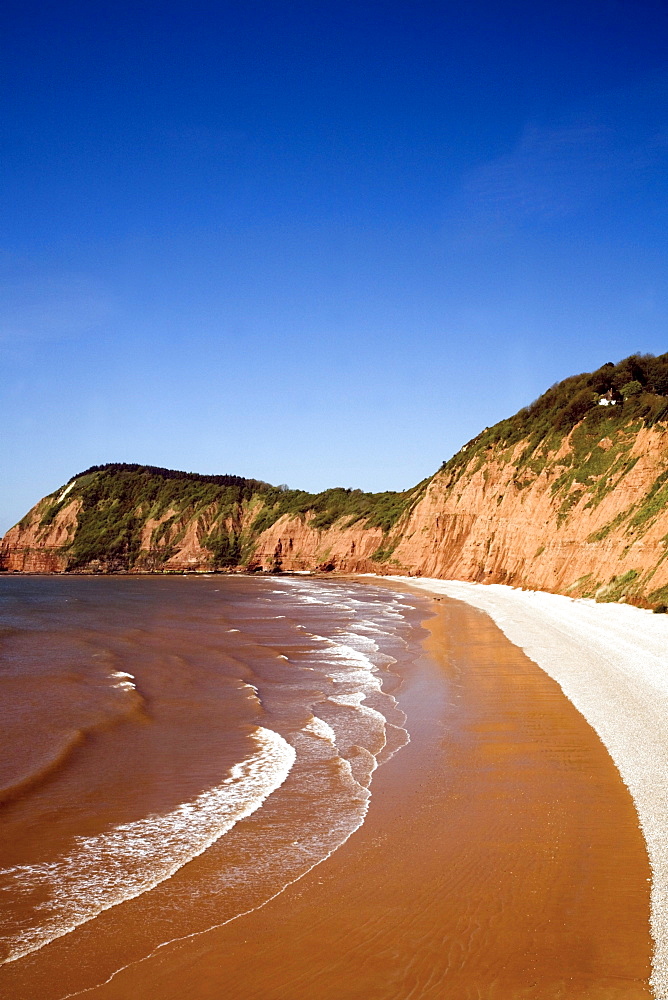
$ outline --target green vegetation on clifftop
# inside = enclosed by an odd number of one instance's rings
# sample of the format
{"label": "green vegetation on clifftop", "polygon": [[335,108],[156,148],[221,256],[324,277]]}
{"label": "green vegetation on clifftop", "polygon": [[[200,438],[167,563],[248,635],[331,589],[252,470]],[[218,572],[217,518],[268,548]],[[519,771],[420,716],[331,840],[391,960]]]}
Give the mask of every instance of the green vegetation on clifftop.
{"label": "green vegetation on clifftop", "polygon": [[[609,362],[593,372],[570,377],[550,388],[531,404],[514,415],[483,431],[469,442],[441,467],[457,476],[475,457],[481,467],[489,452],[511,449],[521,442],[527,442],[517,462],[518,469],[526,468],[536,474],[540,472],[548,453],[556,451],[563,440],[577,425],[581,425],[580,444],[599,440],[633,424],[651,426],[659,422],[668,422],[668,353],[657,357],[650,355],[633,355],[616,364]],[[601,400],[611,390],[615,399],[614,405],[599,405]]]}
{"label": "green vegetation on clifftop", "polygon": [[349,527],[358,522],[363,522],[367,528],[378,527],[387,533],[415,501],[423,486],[422,482],[417,487],[405,492],[365,493],[360,490],[334,488],[315,495],[295,490],[273,490],[263,497],[265,507],[252,525],[253,533],[261,533],[286,514],[305,518],[310,513],[314,515],[309,522],[311,527],[325,531],[341,518],[345,518],[345,526]]}
{"label": "green vegetation on clifftop", "polygon": [[[97,568],[119,571],[135,568],[158,569],[177,552],[189,526],[194,525],[198,543],[211,553],[211,568],[237,566],[247,560],[259,535],[286,514],[302,518],[314,529],[325,530],[344,517],[346,526],[359,522],[388,532],[419,494],[423,484],[405,493],[390,492],[374,494],[339,487],[315,495],[236,476],[206,476],[147,466],[114,463],[89,468],[71,479],[66,486],[41,504],[39,528],[48,528],[62,509],[73,501],[80,503],[74,537],[64,547],[68,569]],[[245,530],[242,525],[245,510],[257,508],[257,514]],[[151,527],[150,544],[146,547],[147,524]]]}

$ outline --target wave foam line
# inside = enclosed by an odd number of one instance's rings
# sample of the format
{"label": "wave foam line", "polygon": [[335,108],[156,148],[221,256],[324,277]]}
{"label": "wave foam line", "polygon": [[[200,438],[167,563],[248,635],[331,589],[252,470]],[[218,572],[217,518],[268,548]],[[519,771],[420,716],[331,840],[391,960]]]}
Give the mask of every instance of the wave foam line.
{"label": "wave foam line", "polygon": [[135,676],[129,672],[123,671],[113,671],[110,676],[114,682],[113,687],[132,691],[136,691]]}
{"label": "wave foam line", "polygon": [[487,613],[513,644],[519,646],[541,668],[559,684],[565,694],[601,738],[633,798],[646,843],[652,874],[651,901],[651,931],[654,942],[651,983],[657,1000],[668,999],[668,617],[623,604],[603,603],[537,591],[524,591],[500,584],[490,585],[422,578],[388,577],[405,584],[465,602]]}
{"label": "wave foam line", "polygon": [[[209,927],[162,942],[146,955],[114,970],[108,978],[89,987],[64,995],[60,1000],[70,1000],[96,990],[110,983],[126,970],[149,961],[171,946],[201,937],[241,918],[262,909],[332,856],[363,824],[367,815],[371,797],[371,791],[355,779],[349,760],[339,756],[339,766],[347,775],[351,783],[363,794],[358,819],[333,847],[294,878],[289,879],[281,888],[257,905]],[[329,638],[312,633],[300,624],[298,628],[303,630],[310,639],[321,642],[330,647],[324,655],[333,655],[335,662],[343,660],[353,664],[345,674],[336,675],[330,679],[351,682],[363,679],[370,683],[371,690],[382,691],[382,685],[375,675],[376,669],[373,663],[360,651]],[[370,707],[361,705],[366,693],[360,692],[352,696],[353,704],[348,705],[388,724],[397,734],[396,747],[386,755],[383,763],[390,759],[404,746],[410,743],[410,736],[407,730],[401,726],[389,724],[383,715]],[[303,730],[305,735],[313,736],[337,749],[337,734],[331,726],[314,714]],[[376,770],[380,763],[372,753],[365,751],[371,759],[371,773]],[[336,702],[341,698],[341,704],[348,704],[345,694],[327,699]],[[281,582],[296,588],[298,581],[286,580]],[[385,695],[397,709],[397,700],[391,695]],[[365,621],[365,625],[379,628],[374,622]],[[377,601],[378,605],[385,608],[385,601]],[[327,603],[312,600],[303,603]],[[405,724],[406,720],[405,713],[401,712]]]}
{"label": "wave foam line", "polygon": [[[107,985],[126,970],[149,961],[165,949],[183,942],[193,940],[225,926],[241,918],[261,910],[331,857],[363,825],[369,808],[371,793],[357,782],[353,776],[349,762],[343,758],[339,758],[341,769],[346,772],[351,782],[363,793],[360,812],[357,823],[353,825],[330,850],[316,860],[297,876],[288,880],[281,888],[260,903],[225,920],[206,928],[199,930],[162,942],[146,955],[115,970],[108,978],[89,987],[65,995],[59,1000],[68,1000],[96,990]],[[335,745],[335,733],[327,723],[317,717],[313,716],[302,732],[321,738]]]}
{"label": "wave foam line", "polygon": [[76,849],[64,860],[33,866],[17,866],[4,872],[14,883],[13,888],[26,891],[44,887],[51,893],[45,906],[52,914],[39,926],[25,930],[17,939],[5,963],[20,959],[93,919],[105,910],[143,894],[168,879],[187,863],[203,853],[239,821],[251,815],[287,778],[296,757],[295,749],[278,734],[259,726],[253,736],[258,746],[258,751],[246,760],[233,766],[228,777],[218,786],[208,790],[164,815],[154,815],[119,826],[99,836],[76,838]]}

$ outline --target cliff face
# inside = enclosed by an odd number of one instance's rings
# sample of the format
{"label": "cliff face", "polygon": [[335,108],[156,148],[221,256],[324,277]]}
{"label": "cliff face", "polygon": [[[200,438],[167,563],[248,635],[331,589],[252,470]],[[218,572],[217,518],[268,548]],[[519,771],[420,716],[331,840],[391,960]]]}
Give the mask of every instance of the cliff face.
{"label": "cliff face", "polygon": [[[606,435],[594,444],[589,460],[593,471],[587,472],[586,462],[573,469],[573,442],[568,438],[562,448],[548,456],[542,469],[533,473],[516,465],[526,443],[515,444],[510,456],[491,452],[482,465],[473,458],[460,472],[436,475],[405,526],[393,557],[421,575],[496,583],[604,599],[635,598],[663,600],[667,594],[657,593],[668,586],[667,501],[664,483],[668,477],[668,430],[663,426],[631,432],[620,432],[615,443]],[[598,463],[609,466],[598,474],[594,471]],[[614,450],[624,458],[620,461],[609,454]]]}
{"label": "cliff face", "polygon": [[37,512],[43,501],[29,512],[22,522],[11,529],[4,537],[0,546],[0,569],[16,572],[35,573],[60,573],[67,569],[67,558],[63,551],[71,540],[76,529],[80,504],[77,500],[73,500],[62,508],[50,523],[42,524]]}
{"label": "cliff face", "polygon": [[[0,548],[1,567],[14,572],[205,571],[224,569],[401,573],[498,583],[601,599],[668,604],[668,401],[649,381],[661,376],[630,367],[626,361],[556,386],[526,410],[479,435],[429,480],[404,494],[363,494],[358,491],[334,490],[315,496],[230,477],[196,477],[143,467],[114,466],[88,471],[36,505],[5,537]],[[645,379],[621,406],[598,406],[598,393],[635,373]]]}
{"label": "cliff face", "polygon": [[593,443],[586,460],[574,469],[577,429],[558,450],[547,454],[542,469],[534,471],[518,464],[528,444],[523,439],[510,449],[491,449],[455,469],[438,472],[427,486],[422,497],[389,534],[337,526],[318,533],[296,519],[283,518],[258,539],[256,559],[267,567],[278,549],[284,569],[309,569],[328,566],[346,572],[402,572],[418,575],[512,585],[580,596],[668,603],[668,430],[664,424],[652,428],[620,429],[613,440],[606,434]]}

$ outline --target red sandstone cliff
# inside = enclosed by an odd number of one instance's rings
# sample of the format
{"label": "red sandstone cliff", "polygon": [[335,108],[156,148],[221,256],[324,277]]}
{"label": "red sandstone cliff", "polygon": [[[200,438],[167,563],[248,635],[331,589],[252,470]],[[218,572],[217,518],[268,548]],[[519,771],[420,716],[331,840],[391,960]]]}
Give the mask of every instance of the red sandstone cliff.
{"label": "red sandstone cliff", "polygon": [[[621,425],[613,435],[579,441],[577,428],[561,440],[556,451],[535,450],[527,460],[527,441],[471,449],[470,459],[465,448],[456,461],[434,476],[389,531],[343,516],[323,530],[315,527],[312,513],[285,514],[264,531],[252,532],[263,504],[261,496],[241,504],[216,528],[235,533],[241,541],[244,568],[398,573],[502,583],[581,596],[668,603],[668,430],[664,423],[650,427]],[[142,522],[140,547],[130,571],[210,570],[214,564],[209,538],[217,517],[214,507],[195,512],[169,510]],[[0,554],[5,570],[23,572],[61,572],[69,569],[68,545],[76,531],[80,502],[74,494],[45,525],[45,512],[53,509],[55,495],[42,501],[3,539]],[[78,570],[115,570],[114,563],[92,562]]]}
{"label": "red sandstone cliff", "polygon": [[[417,575],[507,584],[580,596],[665,598],[657,591],[668,587],[668,512],[661,489],[668,466],[668,430],[661,426],[638,431],[626,445],[616,469],[582,482],[558,483],[572,454],[568,438],[559,451],[549,456],[539,473],[518,472],[516,461],[527,445],[521,440],[510,453],[489,452],[482,463],[477,455],[455,472],[446,470],[433,476],[421,500],[384,540],[381,531],[346,530],[337,525],[325,532],[315,532],[297,519],[284,518],[260,536],[255,556],[266,567],[279,547],[283,569],[303,569],[325,564],[342,571],[404,572]],[[380,562],[371,559],[378,547],[393,550]],[[602,438],[594,447],[606,453],[613,445],[609,438]]]}
{"label": "red sandstone cliff", "polygon": [[55,573],[64,572],[67,567],[67,557],[62,553],[75,533],[80,502],[75,498],[60,510],[52,522],[47,525],[40,524],[40,513],[45,501],[40,501],[21,522],[7,532],[0,544],[0,569],[13,572],[36,573]]}

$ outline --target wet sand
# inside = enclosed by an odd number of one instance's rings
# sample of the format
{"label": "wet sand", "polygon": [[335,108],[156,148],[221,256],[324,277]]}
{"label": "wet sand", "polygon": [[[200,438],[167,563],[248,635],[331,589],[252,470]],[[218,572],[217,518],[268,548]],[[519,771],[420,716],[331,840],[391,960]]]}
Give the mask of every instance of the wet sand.
{"label": "wet sand", "polygon": [[334,855],[262,908],[215,930],[160,950],[155,956],[116,975],[111,982],[84,994],[96,1000],[195,998],[199,1000],[414,1000],[432,998],[460,1000],[578,1000],[631,1000],[650,996],[649,865],[633,802],[601,741],[556,685],[480,611],[446,598],[432,602],[437,615],[424,623],[430,634],[424,655],[400,666],[405,679],[398,701],[407,714],[411,743],[375,776],[370,810],[364,825]]}

